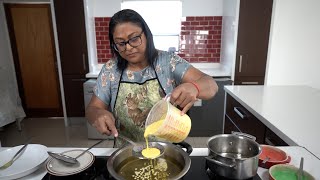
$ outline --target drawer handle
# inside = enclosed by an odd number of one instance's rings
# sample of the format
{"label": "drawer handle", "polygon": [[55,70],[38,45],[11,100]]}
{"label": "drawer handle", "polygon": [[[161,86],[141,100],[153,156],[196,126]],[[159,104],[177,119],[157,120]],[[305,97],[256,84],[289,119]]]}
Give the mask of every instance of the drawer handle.
{"label": "drawer handle", "polygon": [[241,84],[248,85],[258,85],[260,83],[258,82],[241,82]]}
{"label": "drawer handle", "polygon": [[83,65],[83,69],[85,72],[87,68],[86,67],[86,57],[85,53],[82,53],[82,59]]}
{"label": "drawer handle", "polygon": [[243,56],[241,54],[239,57],[239,70],[238,70],[241,74],[242,68],[242,62]]}
{"label": "drawer handle", "polygon": [[275,142],[274,144],[267,136],[265,139],[265,143],[268,145],[275,146]]}
{"label": "drawer handle", "polygon": [[243,113],[242,112],[241,108],[239,107],[234,107],[234,110],[236,113],[237,114],[243,119],[247,118],[245,117],[247,116]]}

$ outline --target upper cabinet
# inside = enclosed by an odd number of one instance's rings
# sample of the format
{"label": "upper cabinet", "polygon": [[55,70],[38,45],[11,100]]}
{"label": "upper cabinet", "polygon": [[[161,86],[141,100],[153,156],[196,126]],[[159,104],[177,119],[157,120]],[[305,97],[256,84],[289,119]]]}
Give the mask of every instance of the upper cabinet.
{"label": "upper cabinet", "polygon": [[235,80],[234,84],[241,85],[260,84],[264,84],[267,57],[269,38],[270,27],[272,11],[273,0],[264,0],[260,1],[252,0],[240,0],[239,20],[238,31],[237,49],[236,56]]}
{"label": "upper cabinet", "polygon": [[65,75],[83,75],[84,78],[87,72],[88,74],[88,63],[87,59],[88,57],[87,52],[86,31],[85,26],[84,7],[83,0],[54,0],[54,4],[56,21],[58,36],[60,55],[61,60],[62,72]]}

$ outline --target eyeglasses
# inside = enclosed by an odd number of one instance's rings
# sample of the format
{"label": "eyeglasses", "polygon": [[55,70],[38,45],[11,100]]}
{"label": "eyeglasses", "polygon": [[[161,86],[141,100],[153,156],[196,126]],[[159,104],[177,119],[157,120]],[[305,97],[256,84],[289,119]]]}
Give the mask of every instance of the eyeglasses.
{"label": "eyeglasses", "polygon": [[126,50],[126,46],[128,43],[131,47],[135,48],[141,45],[142,44],[142,40],[141,37],[143,33],[143,30],[140,35],[130,38],[128,41],[118,42],[120,43],[114,43],[114,49],[120,53],[125,51]]}

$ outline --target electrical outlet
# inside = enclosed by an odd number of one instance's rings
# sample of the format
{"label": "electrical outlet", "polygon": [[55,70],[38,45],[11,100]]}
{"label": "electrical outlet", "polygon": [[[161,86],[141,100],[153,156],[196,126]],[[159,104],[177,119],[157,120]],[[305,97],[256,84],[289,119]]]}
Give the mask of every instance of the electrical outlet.
{"label": "electrical outlet", "polygon": [[201,99],[197,99],[197,101],[195,102],[193,106],[202,106],[202,100]]}

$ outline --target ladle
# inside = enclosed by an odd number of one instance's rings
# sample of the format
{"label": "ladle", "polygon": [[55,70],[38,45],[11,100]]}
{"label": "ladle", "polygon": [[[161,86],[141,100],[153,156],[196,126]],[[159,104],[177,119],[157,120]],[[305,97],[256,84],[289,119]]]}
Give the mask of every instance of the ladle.
{"label": "ladle", "polygon": [[119,134],[118,137],[126,141],[132,145],[133,145],[132,152],[133,156],[134,156],[140,159],[154,159],[160,157],[164,152],[164,147],[160,144],[157,142],[149,142],[148,145],[149,148],[156,148],[160,150],[160,154],[157,156],[150,158],[148,158],[142,155],[142,150],[146,149],[147,148],[146,144],[143,144],[134,142],[130,139],[124,136]]}

